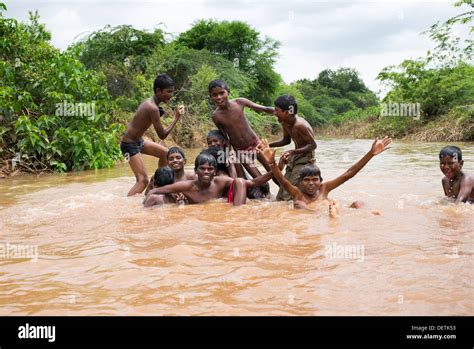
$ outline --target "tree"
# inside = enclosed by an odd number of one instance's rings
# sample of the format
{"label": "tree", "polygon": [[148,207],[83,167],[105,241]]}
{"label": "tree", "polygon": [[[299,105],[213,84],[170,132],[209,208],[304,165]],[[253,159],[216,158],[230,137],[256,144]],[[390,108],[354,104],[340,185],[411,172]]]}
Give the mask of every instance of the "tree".
{"label": "tree", "polygon": [[176,40],[176,44],[197,50],[207,50],[213,54],[221,56],[234,63],[235,66],[254,80],[253,86],[249,92],[249,98],[265,103],[269,103],[277,85],[281,80],[280,76],[272,69],[277,56],[277,50],[280,43],[270,38],[261,39],[259,33],[244,22],[236,21],[225,21],[219,22],[212,20],[201,20],[194,23],[193,27],[187,31],[180,34]]}

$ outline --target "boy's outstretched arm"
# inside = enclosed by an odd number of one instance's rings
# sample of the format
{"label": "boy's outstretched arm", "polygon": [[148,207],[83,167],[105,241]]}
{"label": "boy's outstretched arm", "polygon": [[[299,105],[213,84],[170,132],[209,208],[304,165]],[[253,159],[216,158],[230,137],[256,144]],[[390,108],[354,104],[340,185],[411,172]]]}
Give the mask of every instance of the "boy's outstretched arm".
{"label": "boy's outstretched arm", "polygon": [[326,196],[330,193],[329,192],[338,187],[348,180],[353,177],[376,155],[386,150],[391,142],[391,138],[387,137],[387,136],[380,140],[377,136],[372,145],[371,150],[352,166],[343,174],[335,179],[323,183],[322,186],[323,195]]}
{"label": "boy's outstretched arm", "polygon": [[161,122],[161,118],[160,113],[158,110],[154,111],[151,117],[152,122],[155,130],[160,139],[164,140],[169,134],[175,126],[182,114],[184,114],[184,107],[180,106],[176,110],[175,116],[171,124],[165,129],[162,124]]}
{"label": "boy's outstretched arm", "polygon": [[262,112],[270,114],[273,114],[274,110],[274,108],[272,107],[263,106],[255,103],[245,98],[236,98],[235,101],[240,104],[244,106],[252,109],[258,112]]}
{"label": "boy's outstretched arm", "polygon": [[287,145],[291,143],[291,137],[289,133],[283,128],[283,136],[280,140],[273,142],[269,144],[269,147],[281,147]]}
{"label": "boy's outstretched arm", "polygon": [[164,194],[175,193],[184,192],[190,190],[193,184],[194,180],[185,180],[187,181],[182,181],[167,185],[157,188],[153,189],[148,192],[147,197],[154,194]]}
{"label": "boy's outstretched arm", "polygon": [[268,141],[264,138],[261,143],[257,147],[258,151],[260,151],[263,155],[269,164],[271,165],[273,174],[281,185],[283,185],[286,191],[291,195],[294,200],[300,193],[299,189],[291,184],[283,175],[279,167],[275,161],[275,154],[276,150],[269,149]]}
{"label": "boy's outstretched arm", "polygon": [[255,187],[259,187],[263,185],[269,181],[273,176],[273,172],[271,171],[270,171],[266,173],[265,174],[252,179],[253,180],[246,180],[244,181],[247,187],[250,188]]}

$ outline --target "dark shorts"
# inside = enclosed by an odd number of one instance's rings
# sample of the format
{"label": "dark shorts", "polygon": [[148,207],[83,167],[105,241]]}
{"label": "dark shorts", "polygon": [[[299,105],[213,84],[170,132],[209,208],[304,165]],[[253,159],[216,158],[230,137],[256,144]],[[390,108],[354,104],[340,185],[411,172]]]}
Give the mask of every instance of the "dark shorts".
{"label": "dark shorts", "polygon": [[141,138],[137,141],[132,143],[124,142],[122,141],[120,145],[121,151],[125,157],[127,153],[129,157],[131,157],[139,153],[140,153],[144,146],[144,142],[143,138]]}

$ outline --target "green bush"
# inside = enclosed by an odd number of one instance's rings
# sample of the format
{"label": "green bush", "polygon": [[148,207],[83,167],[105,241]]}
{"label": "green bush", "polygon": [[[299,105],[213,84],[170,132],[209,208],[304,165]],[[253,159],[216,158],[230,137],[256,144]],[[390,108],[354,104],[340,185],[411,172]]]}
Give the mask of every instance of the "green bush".
{"label": "green bush", "polygon": [[116,122],[111,115],[110,97],[106,88],[104,75],[89,70],[69,52],[62,53],[49,44],[50,36],[39,22],[38,13],[30,14],[30,24],[20,23],[13,19],[5,18],[2,13],[0,20],[0,32],[4,33],[1,43],[2,49],[0,56],[0,77],[3,83],[0,87],[1,105],[0,131],[2,135],[2,158],[16,158],[20,161],[17,166],[26,171],[64,170],[110,167],[121,157],[118,145],[118,138],[124,127]]}

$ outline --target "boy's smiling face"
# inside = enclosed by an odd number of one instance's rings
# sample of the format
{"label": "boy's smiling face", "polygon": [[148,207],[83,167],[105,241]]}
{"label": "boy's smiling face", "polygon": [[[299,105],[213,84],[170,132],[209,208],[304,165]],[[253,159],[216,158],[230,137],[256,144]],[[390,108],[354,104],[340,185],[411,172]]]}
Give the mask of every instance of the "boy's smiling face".
{"label": "boy's smiling face", "polygon": [[196,173],[198,177],[198,181],[202,183],[210,183],[213,179],[215,175],[216,171],[216,169],[211,165],[207,162],[204,162],[206,163],[200,165],[195,169],[195,173]]}
{"label": "boy's smiling face", "polygon": [[210,92],[210,95],[211,99],[216,106],[218,107],[222,107],[227,104],[228,100],[229,92],[225,89],[221,87],[217,86],[218,87],[214,87]]}
{"label": "boy's smiling face", "polygon": [[446,178],[451,179],[457,177],[462,169],[463,164],[463,160],[459,161],[453,157],[449,156],[450,155],[445,155],[440,158],[440,169],[446,177]]}
{"label": "boy's smiling face", "polygon": [[179,153],[173,153],[169,155],[167,160],[168,160],[169,167],[174,171],[180,170],[184,168],[185,160],[181,154]]}
{"label": "boy's smiling face", "polygon": [[174,87],[169,87],[163,89],[157,88],[155,93],[159,100],[166,103],[167,102],[173,97],[174,91]]}
{"label": "boy's smiling face", "polygon": [[285,120],[289,118],[289,114],[290,115],[288,110],[284,111],[280,108],[275,106],[274,111],[274,115],[279,119],[277,120],[281,123],[285,121]]}
{"label": "boy's smiling face", "polygon": [[224,148],[225,146],[225,144],[223,140],[217,137],[213,136],[208,136],[207,139],[207,144],[209,148],[213,147],[217,147]]}
{"label": "boy's smiling face", "polygon": [[299,186],[301,191],[306,194],[310,196],[315,196],[319,190],[321,186],[321,180],[319,176],[307,176],[302,179]]}

